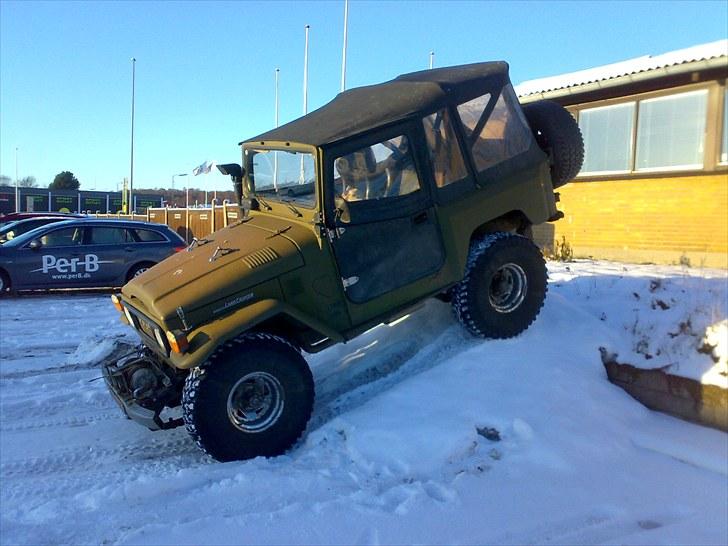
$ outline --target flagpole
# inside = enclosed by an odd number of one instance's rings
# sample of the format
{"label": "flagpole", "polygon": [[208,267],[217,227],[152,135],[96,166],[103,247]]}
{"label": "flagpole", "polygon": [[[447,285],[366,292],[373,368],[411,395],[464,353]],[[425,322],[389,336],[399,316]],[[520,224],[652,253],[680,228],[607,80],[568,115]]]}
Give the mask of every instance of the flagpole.
{"label": "flagpole", "polygon": [[345,91],[346,83],[345,84],[346,76],[346,69],[347,47],[347,39],[348,17],[348,0],[345,0],[344,4],[344,24],[343,43],[342,58],[341,81],[341,92]]}
{"label": "flagpole", "polygon": [[[279,68],[275,68],[275,128],[279,127],[279,74],[280,70]],[[274,153],[274,172],[273,181],[274,189],[277,190],[278,170],[278,153],[276,150]]]}
{"label": "flagpole", "polygon": [[[309,33],[310,25],[305,25],[305,37],[304,60],[303,92],[303,114],[306,115],[307,113],[308,79],[308,62],[309,40]],[[304,163],[303,155],[301,155],[300,168],[300,178],[299,183],[303,184],[305,180]]]}
{"label": "flagpole", "polygon": [[[130,165],[130,185],[128,201],[133,208],[133,190],[134,168],[134,131],[135,97],[135,65],[136,59],[132,57],[132,97],[131,120],[131,142]],[[134,210],[132,210],[130,214],[134,215]],[[125,211],[127,214],[129,211]]]}
{"label": "flagpole", "polygon": [[[20,212],[19,193],[18,170],[18,148],[16,145],[15,150],[15,212]],[[49,201],[49,211],[51,204]]]}
{"label": "flagpole", "polygon": [[309,40],[309,33],[310,25],[305,25],[305,37],[304,60],[303,90],[303,115],[307,114],[307,107],[308,85],[308,62]]}

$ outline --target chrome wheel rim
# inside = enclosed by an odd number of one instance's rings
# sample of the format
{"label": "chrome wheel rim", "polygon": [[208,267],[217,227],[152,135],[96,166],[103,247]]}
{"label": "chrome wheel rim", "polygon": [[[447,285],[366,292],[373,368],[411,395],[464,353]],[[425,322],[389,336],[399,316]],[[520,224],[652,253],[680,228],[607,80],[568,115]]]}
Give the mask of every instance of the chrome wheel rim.
{"label": "chrome wheel rim", "polygon": [[516,309],[521,305],[525,298],[527,290],[527,277],[523,269],[518,265],[514,263],[507,263],[500,267],[491,278],[488,295],[491,306],[498,312],[503,313],[510,313]]}
{"label": "chrome wheel rim", "polygon": [[139,276],[145,272],[150,268],[148,267],[143,267],[139,269],[134,273],[133,278],[135,278]]}
{"label": "chrome wheel rim", "polygon": [[227,411],[230,421],[235,427],[244,432],[253,433],[262,432],[273,426],[280,416],[284,407],[284,391],[278,379],[272,375],[265,372],[254,372],[244,376],[236,382],[229,394],[227,401]]}

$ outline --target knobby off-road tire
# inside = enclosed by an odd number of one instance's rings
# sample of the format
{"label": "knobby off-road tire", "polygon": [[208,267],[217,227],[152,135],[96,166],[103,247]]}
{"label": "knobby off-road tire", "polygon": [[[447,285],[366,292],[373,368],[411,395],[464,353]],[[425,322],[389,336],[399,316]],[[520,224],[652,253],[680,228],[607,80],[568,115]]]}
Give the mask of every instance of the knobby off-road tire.
{"label": "knobby off-road tire", "polygon": [[456,317],[469,332],[477,337],[501,339],[514,337],[528,328],[538,315],[544,302],[547,289],[547,272],[543,257],[537,246],[525,237],[510,233],[500,232],[485,236],[471,245],[464,279],[454,287],[452,303]]}
{"label": "knobby off-road tire", "polygon": [[524,105],[523,110],[538,144],[541,149],[550,155],[552,183],[554,188],[563,186],[575,177],[581,169],[584,157],[584,147],[582,135],[577,123],[568,111],[558,104],[552,101],[541,101]]}
{"label": "knobby off-road tire", "polygon": [[184,385],[182,402],[183,418],[188,432],[200,448],[219,461],[241,460],[261,456],[271,457],[283,454],[296,442],[305,429],[312,411],[314,398],[314,384],[310,369],[298,350],[283,338],[263,333],[249,333],[241,336],[221,347],[201,366],[192,370]]}

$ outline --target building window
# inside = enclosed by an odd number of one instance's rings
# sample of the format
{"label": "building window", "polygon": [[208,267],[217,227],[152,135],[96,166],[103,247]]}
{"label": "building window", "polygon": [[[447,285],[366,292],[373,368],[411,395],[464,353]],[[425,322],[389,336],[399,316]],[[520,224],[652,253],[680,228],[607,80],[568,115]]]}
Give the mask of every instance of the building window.
{"label": "building window", "polygon": [[579,126],[583,136],[585,149],[585,156],[583,166],[580,174],[590,174],[616,172],[627,172],[631,169],[632,147],[632,135],[636,105],[635,101],[628,103],[582,110],[579,115]]}
{"label": "building window", "polygon": [[637,134],[637,143],[635,171],[651,170],[694,169],[703,167],[707,100],[708,94],[707,90],[695,91],[640,101]]}

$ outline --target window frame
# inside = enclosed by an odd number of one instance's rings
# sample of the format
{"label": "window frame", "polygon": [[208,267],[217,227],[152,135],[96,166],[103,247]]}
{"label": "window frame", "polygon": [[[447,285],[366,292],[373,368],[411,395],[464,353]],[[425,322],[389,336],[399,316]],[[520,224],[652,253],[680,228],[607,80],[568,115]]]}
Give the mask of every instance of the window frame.
{"label": "window frame", "polygon": [[581,113],[585,110],[589,111],[593,110],[625,105],[634,104],[634,108],[632,118],[632,124],[630,128],[630,136],[628,165],[628,169],[618,170],[590,171],[582,173],[581,170],[577,177],[609,176],[629,174],[634,172],[636,139],[636,131],[638,116],[638,100],[632,99],[610,104],[602,104],[576,110],[575,112],[570,112],[575,118],[578,125],[581,120]]}
{"label": "window frame", "polygon": [[[728,131],[728,78],[722,84],[722,96],[720,96],[716,106],[717,114],[716,118],[719,125],[720,125],[716,131],[716,139],[717,143],[716,150],[716,167],[728,167],[728,144],[724,151],[722,145]],[[724,152],[726,153],[726,159],[722,162],[721,157]]]}
{"label": "window frame", "polygon": [[[629,171],[604,171],[585,173],[580,172],[572,182],[584,182],[619,179],[625,180],[647,178],[719,173],[728,170],[728,162],[720,163],[720,151],[722,132],[728,130],[728,127],[722,127],[724,121],[717,117],[723,115],[719,99],[723,99],[724,93],[728,93],[728,80],[709,80],[701,82],[621,96],[597,101],[571,104],[566,106],[578,123],[582,110],[589,110],[594,108],[635,102],[636,106],[632,129],[632,144]],[[673,166],[636,170],[637,144],[637,131],[640,115],[640,103],[645,100],[670,96],[707,89],[706,120],[703,159],[702,166],[698,168],[692,167],[681,168]]]}
{"label": "window frame", "polygon": [[408,194],[383,198],[347,202],[352,224],[375,222],[400,217],[428,207],[433,201],[433,181],[427,158],[423,156],[426,144],[419,117],[413,118],[372,131],[360,135],[324,149],[323,159],[324,171],[323,176],[324,184],[324,216],[328,225],[333,228],[337,223],[335,208],[334,161],[339,157],[402,135],[406,136],[409,142],[415,169],[420,183],[420,190]]}

